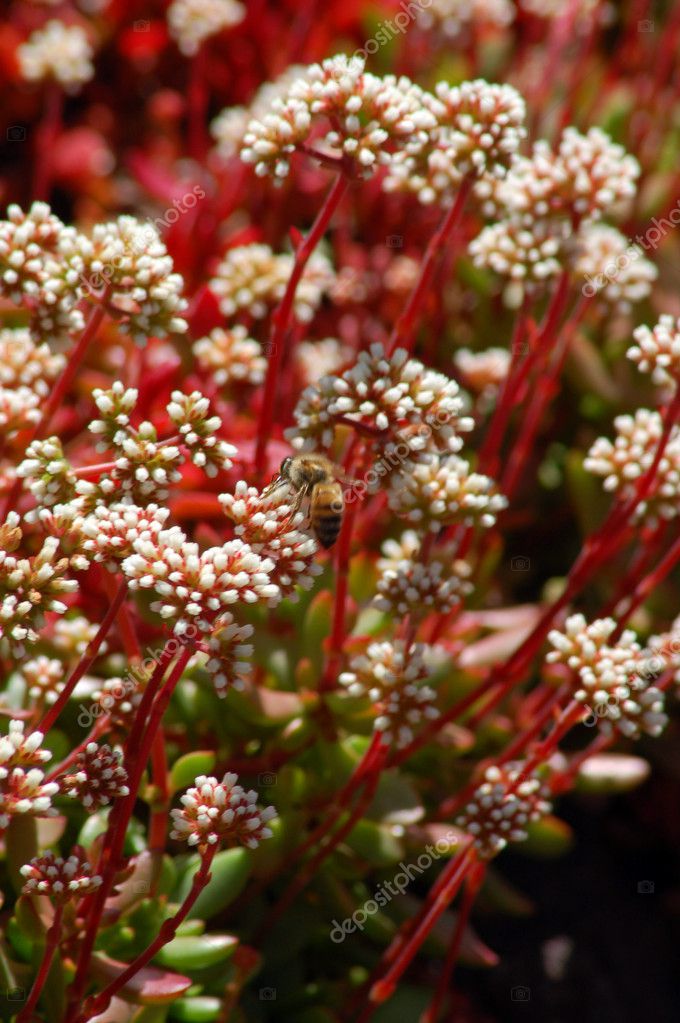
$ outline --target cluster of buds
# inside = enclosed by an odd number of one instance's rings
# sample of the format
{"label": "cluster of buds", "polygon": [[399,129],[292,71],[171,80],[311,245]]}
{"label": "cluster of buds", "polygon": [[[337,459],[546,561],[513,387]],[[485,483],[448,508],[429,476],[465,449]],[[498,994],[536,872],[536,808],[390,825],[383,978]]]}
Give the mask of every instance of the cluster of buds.
{"label": "cluster of buds", "polygon": [[[17,476],[26,480],[26,485],[35,499],[38,510],[53,508],[58,505],[65,506],[76,496],[77,479],[70,464],[63,451],[61,440],[54,435],[43,440],[34,440],[27,449],[25,457],[17,468]],[[32,512],[27,513],[26,519],[30,521],[40,515],[40,510],[37,515]]]}
{"label": "cluster of buds", "polygon": [[21,672],[28,690],[28,695],[37,701],[50,705],[54,703],[65,686],[65,672],[61,661],[41,654],[37,657],[27,661],[22,665]]}
{"label": "cluster of buds", "polygon": [[472,836],[477,853],[484,860],[492,859],[511,842],[522,842],[528,838],[527,825],[541,819],[551,811],[548,789],[535,774],[524,775],[521,762],[510,762],[501,766],[492,766],[485,771],[484,780],[475,791],[470,801],[456,820],[456,824]]}
{"label": "cluster of buds", "polygon": [[87,722],[102,715],[108,715],[107,735],[111,743],[124,743],[129,735],[136,714],[141,701],[148,676],[141,667],[137,666],[125,679],[115,677],[104,680],[101,687],[92,693],[93,706],[87,709],[83,717]]}
{"label": "cluster of buds", "polygon": [[73,228],[66,227],[44,202],[34,202],[27,214],[14,203],[8,207],[6,220],[0,221],[0,293],[16,304],[25,303],[29,309],[31,329],[35,336],[44,336],[53,339],[82,329],[84,322],[82,313],[75,307],[81,293],[77,271],[70,265],[68,254],[81,244],[81,238]]}
{"label": "cluster of buds", "polygon": [[[574,614],[567,619],[563,631],[552,630],[548,638],[554,649],[547,656],[548,662],[562,662],[577,673],[580,685],[574,695],[575,699],[591,708],[601,721],[601,726],[606,733],[617,732],[627,738],[638,738],[642,734],[658,736],[667,722],[662,691],[651,684],[650,658],[641,648],[632,630],[625,630],[613,644],[609,641],[616,629],[616,622],[611,618],[600,619],[588,624],[582,614]],[[656,657],[657,665],[662,663],[662,658]]]}
{"label": "cluster of buds", "polygon": [[80,25],[68,25],[53,18],[42,28],[35,31],[26,42],[18,47],[17,54],[21,76],[27,81],[40,81],[52,78],[69,92],[73,93],[93,77],[94,69],[92,62],[93,51],[87,35]]}
{"label": "cluster of buds", "polygon": [[394,513],[409,523],[437,532],[441,526],[462,523],[469,525],[479,524],[486,528],[493,526],[497,516],[507,505],[507,499],[495,491],[495,485],[490,477],[471,471],[468,461],[456,455],[442,457],[431,456],[416,462],[407,462],[391,476],[387,493],[389,506]]}
{"label": "cluster of buds", "polygon": [[196,341],[193,346],[193,353],[200,369],[213,380],[220,389],[241,389],[244,385],[259,386],[264,380],[267,363],[262,346],[256,341],[248,336],[247,330],[242,325],[236,325],[228,329],[216,328],[207,336]]}
{"label": "cluster of buds", "polygon": [[149,540],[158,535],[164,527],[170,510],[151,504],[144,508],[129,503],[114,503],[110,505],[98,505],[90,515],[75,518],[71,528],[83,538],[82,550],[96,562],[103,562],[112,571],[118,570],[120,562],[133,553],[135,542],[139,540]]}
{"label": "cluster of buds", "polygon": [[95,225],[91,238],[73,234],[71,246],[62,245],[71,271],[76,274],[82,291],[102,301],[110,315],[117,319],[121,330],[130,333],[135,341],[143,345],[150,336],[162,338],[168,335],[187,332],[187,324],[181,315],[188,305],[182,295],[184,283],[181,276],[173,271],[173,262],[155,227],[128,215],[121,215],[115,222]]}
{"label": "cluster of buds", "polygon": [[179,391],[173,391],[167,409],[169,417],[178,430],[182,443],[189,451],[192,462],[203,470],[208,477],[215,477],[220,470],[231,468],[230,457],[236,454],[236,448],[214,435],[221,426],[221,419],[217,416],[208,417],[209,400],[197,391],[187,395]]}
{"label": "cluster of buds", "polygon": [[173,0],[168,9],[167,16],[169,32],[176,41],[181,52],[187,56],[194,56],[199,50],[205,40],[241,22],[245,15],[245,7],[236,0]]}
{"label": "cluster of buds", "polygon": [[255,848],[264,840],[272,836],[272,830],[267,826],[277,815],[273,807],[260,808],[257,803],[257,794],[254,790],[247,791],[238,784],[238,776],[233,773],[226,773],[220,782],[216,777],[202,776],[195,779],[195,787],[190,788],[181,798],[182,808],[171,810],[173,827],[171,838],[184,841],[200,849],[219,844]]}
{"label": "cluster of buds", "polygon": [[[270,309],[282,299],[293,268],[294,258],[290,253],[275,254],[268,245],[254,243],[229,249],[210,282],[210,288],[217,297],[221,313],[229,319],[242,312],[258,319],[264,318]],[[295,316],[302,322],[310,322],[325,292],[330,288],[334,278],[331,266],[325,256],[316,252],[309,260],[296,290],[294,305]]]}
{"label": "cluster of buds", "polygon": [[648,297],[658,274],[656,266],[645,258],[640,247],[631,243],[616,228],[600,223],[583,223],[574,239],[574,247],[569,256],[569,263],[576,279],[587,281],[582,291],[587,298],[597,295],[605,302],[624,313],[630,311],[631,305]]}
{"label": "cluster of buds", "polygon": [[348,346],[344,345],[336,338],[330,337],[315,341],[302,341],[296,346],[294,354],[296,368],[305,387],[315,384],[320,378],[335,374],[351,361],[352,351]]}
{"label": "cluster of buds", "polygon": [[461,433],[473,429],[473,420],[465,414],[466,398],[455,381],[425,366],[401,348],[388,356],[381,344],[373,344],[368,351],[362,351],[354,364],[338,376],[328,375],[302,393],[295,411],[296,425],[285,434],[297,449],[331,448],[337,417],[380,434],[377,447],[385,462],[391,454],[394,465],[423,452],[457,452],[462,445]]}
{"label": "cluster of buds", "polygon": [[[292,82],[284,95],[274,98],[267,115],[251,121],[245,134],[241,157],[246,163],[254,164],[257,175],[272,175],[279,181],[288,175],[292,154],[312,137],[326,154],[351,160],[355,173],[368,177],[380,164],[389,164],[394,149],[417,152],[424,146],[436,124],[431,97],[407,78],[389,75],[382,78],[365,71],[364,62],[359,56],[338,55],[309,67],[301,77]],[[324,135],[320,123],[330,125]]]}
{"label": "cluster of buds", "polygon": [[253,625],[239,625],[228,611],[220,617],[220,622],[207,639],[206,644],[209,654],[205,667],[211,678],[215,691],[220,698],[225,697],[229,689],[243,690],[251,671],[250,659],[253,652],[253,645],[244,641],[252,637],[254,630]]}
{"label": "cluster of buds", "polygon": [[514,21],[515,9],[511,0],[430,0],[429,5],[419,9],[417,17],[419,27],[425,30],[440,33],[448,40],[458,38],[473,29],[491,28],[504,29]]}
{"label": "cluster of buds", "polygon": [[20,873],[26,879],[21,892],[26,895],[36,894],[48,897],[58,904],[62,904],[70,900],[79,899],[96,891],[102,882],[102,877],[92,873],[92,869],[81,847],[76,846],[66,860],[50,851],[35,858],[20,868]]}
{"label": "cluster of buds", "polygon": [[236,157],[241,149],[248,126],[252,120],[261,121],[269,112],[275,99],[280,99],[285,96],[293,82],[305,76],[306,70],[305,66],[292,64],[273,81],[263,83],[255,93],[248,107],[240,106],[225,108],[211,124],[211,132],[216,141],[217,152],[224,160]]}
{"label": "cluster of buds", "polygon": [[512,86],[491,84],[481,79],[466,82],[454,87],[443,81],[436,86],[436,99],[431,105],[437,120],[436,129],[430,133],[428,144],[420,153],[401,152],[392,160],[385,183],[387,191],[405,190],[416,193],[422,203],[428,204],[438,200],[448,203],[465,176],[474,179],[503,177],[525,134],[524,121],[526,112],[524,100]]}
{"label": "cluster of buds", "polygon": [[446,614],[462,602],[465,595],[471,592],[472,586],[469,580],[471,572],[470,566],[462,559],[455,557],[452,548],[444,548],[427,558],[426,562],[418,560],[423,540],[413,531],[406,531],[399,540],[387,540],[382,547],[384,557],[378,561],[379,576],[374,604],[381,611],[392,614],[422,616],[432,613]]}
{"label": "cluster of buds", "polygon": [[295,600],[297,596],[296,586],[309,590],[322,568],[313,560],[319,548],[316,541],[300,528],[306,519],[302,512],[293,512],[288,504],[275,502],[291,495],[286,483],[266,497],[242,481],[238,481],[233,494],[221,494],[219,499],[225,514],[234,524],[234,533],[257,554],[273,564],[270,573],[271,581],[278,587],[280,596]]}
{"label": "cluster of buds", "polygon": [[658,385],[676,388],[680,378],[680,320],[668,314],[663,314],[653,329],[643,325],[636,328],[633,333],[636,343],[628,349],[627,356],[637,365],[639,370],[652,375],[652,380]]}
{"label": "cluster of buds", "polygon": [[[625,500],[634,495],[637,482],[652,466],[664,431],[663,420],[658,412],[639,408],[634,416],[620,415],[613,420],[618,434],[613,444],[608,438],[597,438],[583,463],[586,469],[596,475],[604,477],[604,490],[617,493]],[[678,515],[678,495],[680,491],[680,429],[673,427],[658,465],[654,481],[644,500],[637,505],[636,516],[652,522],[662,519],[671,519]]]}
{"label": "cluster of buds", "polygon": [[502,383],[508,375],[511,359],[510,352],[504,348],[491,347],[482,351],[472,351],[466,348],[458,349],[454,356],[454,362],[467,387],[485,401],[494,397]]}
{"label": "cluster of buds", "polygon": [[51,352],[47,344],[36,342],[27,328],[0,329],[0,425],[6,435],[25,428],[40,420],[40,408],[52,384],[65,364],[63,355]]}
{"label": "cluster of buds", "polygon": [[77,581],[65,578],[71,566],[70,558],[59,556],[59,540],[54,537],[45,537],[38,553],[28,558],[18,558],[0,548],[0,639],[6,640],[18,655],[23,653],[23,643],[34,644],[38,638],[37,631],[42,625],[47,611],[63,614],[67,609],[60,597],[77,589]]}
{"label": "cluster of buds", "polygon": [[24,725],[22,721],[12,720],[9,726],[9,734],[0,738],[0,831],[6,829],[14,815],[53,816],[57,811],[52,806],[52,797],[60,790],[57,783],[44,781],[44,773],[39,766],[50,760],[52,755],[49,751],[42,749],[43,734],[37,731],[24,736]]}
{"label": "cluster of buds", "polygon": [[127,774],[122,765],[122,755],[105,744],[99,745],[95,742],[90,742],[78,755],[75,761],[73,771],[62,778],[62,789],[64,794],[78,800],[89,812],[111,804],[114,799],[128,794]]}
{"label": "cluster of buds", "polygon": [[339,676],[340,683],[346,687],[350,696],[364,698],[371,702],[375,711],[374,730],[379,733],[386,744],[394,743],[397,748],[403,748],[413,740],[415,726],[439,716],[434,689],[423,683],[430,673],[424,659],[426,648],[421,643],[408,648],[402,641],[370,643],[365,653],[352,657],[348,669]]}
{"label": "cluster of buds", "polygon": [[122,567],[132,590],[152,590],[159,597],[150,607],[165,619],[174,621],[174,632],[180,636],[193,625],[203,632],[211,632],[216,619],[229,606],[240,601],[251,603],[262,601],[276,603],[280,596],[278,587],[271,582],[270,574],[274,566],[272,560],[262,558],[239,539],[201,551],[196,543],[188,542],[183,532],[177,526],[162,531],[148,539],[135,541],[133,554],[124,560]]}

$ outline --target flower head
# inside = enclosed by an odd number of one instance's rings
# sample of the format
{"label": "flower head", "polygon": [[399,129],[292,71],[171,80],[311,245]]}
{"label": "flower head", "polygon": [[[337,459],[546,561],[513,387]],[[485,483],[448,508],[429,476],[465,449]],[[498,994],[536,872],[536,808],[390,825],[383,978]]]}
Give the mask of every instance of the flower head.
{"label": "flower head", "polygon": [[258,386],[264,381],[267,363],[262,347],[258,342],[249,337],[245,327],[236,325],[228,329],[216,328],[207,336],[196,341],[193,346],[193,352],[200,367],[214,382],[221,389],[228,387],[236,391],[245,385]]}
{"label": "flower head", "polygon": [[383,545],[383,558],[378,561],[379,576],[374,604],[379,610],[400,616],[411,614],[418,617],[431,613],[445,614],[459,604],[472,587],[468,580],[471,573],[470,567],[464,560],[454,558],[452,548],[438,550],[424,562],[418,559],[422,541],[414,531],[406,531],[399,540],[388,540]]}
{"label": "flower head", "polygon": [[61,904],[93,893],[102,884],[102,876],[92,874],[91,865],[87,860],[83,848],[75,847],[71,855],[66,860],[51,851],[35,858],[20,868],[20,872],[26,880],[21,892],[26,895],[37,894],[46,896]]}
{"label": "flower head", "polygon": [[51,799],[59,790],[58,784],[44,782],[44,772],[35,765],[43,764],[51,759],[52,753],[41,748],[43,734],[35,731],[28,736],[24,736],[24,722],[11,720],[8,735],[0,738],[0,830],[5,830],[13,815],[53,816],[57,811],[52,807]]}
{"label": "flower head", "polygon": [[52,77],[70,92],[75,92],[94,76],[92,61],[93,49],[83,28],[77,25],[67,25],[53,18],[42,28],[35,31],[26,42],[20,45],[17,52],[22,77],[28,81],[37,81]]}
{"label": "flower head", "polygon": [[409,522],[436,532],[441,526],[461,521],[469,525],[476,523],[488,528],[495,523],[497,514],[507,506],[506,498],[495,491],[493,479],[471,471],[468,462],[454,454],[440,458],[435,456],[416,462],[407,462],[389,479],[388,504],[395,513]]}
{"label": "flower head", "polygon": [[122,765],[122,754],[105,744],[99,745],[95,742],[90,742],[75,760],[72,771],[63,777],[62,782],[63,793],[79,801],[89,812],[110,804],[114,799],[128,794],[127,774]]}
{"label": "flower head", "polygon": [[64,668],[60,660],[43,655],[39,656],[25,662],[21,669],[21,673],[27,685],[29,695],[35,699],[44,701],[49,705],[55,702],[66,683]]}
{"label": "flower head", "polygon": [[680,320],[668,314],[663,314],[653,328],[642,325],[634,330],[633,335],[637,344],[628,349],[627,355],[638,367],[641,372],[651,372],[653,381],[658,385],[676,386],[680,378]]}
{"label": "flower head", "polygon": [[439,712],[436,706],[436,692],[423,682],[429,673],[424,658],[426,648],[420,643],[407,650],[403,641],[389,642],[371,643],[365,653],[352,657],[348,670],[340,675],[339,680],[353,697],[367,697],[375,707],[374,729],[381,734],[385,743],[393,743],[399,748],[403,748],[413,739],[415,726],[438,716]]}
{"label": "flower head", "polygon": [[171,837],[178,840],[184,840],[191,846],[205,847],[218,844],[255,848],[265,839],[271,837],[273,831],[266,825],[277,816],[273,806],[262,809],[257,805],[257,792],[247,791],[237,784],[238,776],[233,773],[226,773],[220,782],[215,777],[201,776],[195,779],[195,787],[190,788],[181,799],[183,808],[171,810],[173,827]]}
{"label": "flower head", "polygon": [[658,273],[654,264],[645,258],[640,247],[631,243],[616,229],[608,225],[584,223],[580,228],[574,244],[575,248],[570,259],[574,274],[578,278],[584,277],[587,283],[583,290],[586,295],[598,294],[602,299],[624,312],[629,311],[632,304],[647,298]]}
{"label": "flower head", "polygon": [[232,467],[231,457],[237,453],[234,447],[215,435],[221,424],[221,419],[217,416],[208,417],[209,407],[209,400],[196,390],[188,395],[178,391],[172,391],[171,401],[167,407],[168,415],[180,434],[182,444],[189,450],[192,462],[203,470],[208,477],[215,477],[219,471]]}
{"label": "flower head", "polygon": [[194,56],[206,39],[242,21],[246,12],[245,7],[236,0],[173,0],[168,9],[167,17],[170,34],[175,38],[182,53],[188,56]]}
{"label": "flower head", "polygon": [[490,767],[485,771],[484,780],[474,793],[471,800],[456,821],[457,825],[473,836],[475,848],[482,859],[491,859],[501,851],[508,843],[525,841],[528,836],[526,829],[529,823],[539,820],[551,811],[547,790],[535,775],[525,776],[520,762],[511,762],[504,765]]}
{"label": "flower head", "polygon": [[77,581],[65,578],[70,566],[69,557],[58,557],[59,541],[56,537],[46,537],[38,553],[30,558],[18,558],[0,549],[0,638],[4,639],[19,653],[23,652],[23,642],[34,643],[38,640],[37,630],[43,624],[45,612],[52,611],[62,615],[66,610],[66,606],[60,599],[64,594],[77,589]]}

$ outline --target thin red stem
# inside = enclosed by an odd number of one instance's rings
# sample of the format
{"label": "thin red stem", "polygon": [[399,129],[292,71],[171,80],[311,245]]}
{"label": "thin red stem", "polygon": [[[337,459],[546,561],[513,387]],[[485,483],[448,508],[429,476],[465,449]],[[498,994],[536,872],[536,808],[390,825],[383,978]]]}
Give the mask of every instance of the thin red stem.
{"label": "thin red stem", "polygon": [[58,904],[55,909],[54,919],[46,935],[45,947],[41,963],[26,1003],[16,1017],[16,1023],[30,1023],[33,1019],[33,1012],[49,975],[50,969],[60,940],[63,915],[63,904]]}

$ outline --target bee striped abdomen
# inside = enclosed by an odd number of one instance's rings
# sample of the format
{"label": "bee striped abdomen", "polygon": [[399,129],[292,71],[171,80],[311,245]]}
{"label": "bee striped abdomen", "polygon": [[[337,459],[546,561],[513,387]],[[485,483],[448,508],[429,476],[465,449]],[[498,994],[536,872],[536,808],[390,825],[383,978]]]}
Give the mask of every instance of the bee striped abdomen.
{"label": "bee striped abdomen", "polygon": [[341,529],[343,505],[342,491],[338,483],[331,484],[317,484],[311,496],[310,515],[310,521],[315,535],[324,548],[330,548],[335,542]]}

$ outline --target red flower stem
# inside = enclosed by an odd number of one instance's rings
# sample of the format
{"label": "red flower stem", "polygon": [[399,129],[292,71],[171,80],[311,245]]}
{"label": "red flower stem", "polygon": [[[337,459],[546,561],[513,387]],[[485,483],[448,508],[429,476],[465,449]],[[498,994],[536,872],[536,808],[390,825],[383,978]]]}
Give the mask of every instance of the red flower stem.
{"label": "red flower stem", "polygon": [[522,772],[526,776],[555,752],[561,740],[586,714],[586,707],[579,701],[573,699],[564,710],[548,735],[531,753],[523,765]]}
{"label": "red flower stem", "polygon": [[81,752],[83,752],[89,743],[95,741],[108,730],[110,718],[108,714],[97,719],[96,723],[86,738],[73,749],[66,758],[51,771],[45,778],[45,782],[49,782],[64,774],[68,769],[77,759]]}
{"label": "red flower stem", "polygon": [[111,1000],[122,987],[144,967],[148,964],[163,946],[173,940],[179,927],[186,918],[201,892],[211,880],[210,868],[218,846],[216,844],[207,847],[202,853],[200,867],[194,877],[191,888],[176,914],[162,923],[157,938],[141,953],[105,988],[99,993],[86,1001],[83,1012],[76,1023],[83,1023],[106,1011]]}
{"label": "red flower stem", "polygon": [[[128,774],[129,794],[116,803],[109,819],[109,824],[103,845],[98,871],[102,876],[102,883],[92,900],[85,935],[81,947],[65,1023],[74,1020],[86,981],[89,964],[106,899],[113,884],[124,844],[128,824],[134,808],[142,775],[147,762],[152,741],[173,690],[193,651],[187,646],[179,656],[166,682],[164,689],[154,702],[154,697],[160,686],[167,668],[174,655],[169,642],[161,654],[153,674],[147,685],[126,744],[125,766]],[[148,710],[152,709],[145,729]]]}
{"label": "red flower stem", "polygon": [[455,896],[468,871],[475,861],[475,856],[470,845],[463,853],[449,862],[444,868],[436,887],[437,891],[432,900],[427,901],[416,918],[412,933],[400,946],[398,953],[392,956],[390,947],[384,959],[390,965],[382,977],[373,983],[369,993],[369,999],[373,1004],[367,1012],[360,1017],[359,1023],[365,1023],[371,1017],[377,1006],[392,996],[399,980],[417,953],[425,939]]}
{"label": "red flower stem", "polygon": [[438,980],[434,995],[428,1007],[421,1016],[419,1023],[435,1023],[439,1017],[446,996],[451,987],[451,982],[454,969],[457,962],[464,933],[470,917],[471,911],[486,874],[486,864],[478,860],[470,870],[465,880],[465,886],[458,916],[441,973]]}
{"label": "red flower stem", "polygon": [[64,97],[62,88],[55,80],[47,85],[45,96],[44,114],[36,136],[35,170],[33,184],[33,198],[37,200],[48,200],[50,195],[53,175],[53,158],[54,148],[60,134],[62,126]]}
{"label": "red flower stem", "polygon": [[265,923],[258,935],[259,939],[267,934],[298,896],[307,886],[319,870],[321,866],[361,819],[372,800],[378,785],[381,769],[385,759],[386,747],[379,746],[379,757],[374,764],[373,770],[364,783],[364,790],[355,806],[340,829],[336,831],[285,889],[280,899],[268,914]]}
{"label": "red flower stem", "polygon": [[56,905],[53,921],[46,935],[44,951],[40,966],[27,1000],[25,1004],[16,1017],[15,1023],[30,1023],[34,1019],[33,1012],[48,977],[54,956],[60,942],[64,905],[61,903]]}
{"label": "red flower stem", "polygon": [[620,580],[614,594],[603,608],[600,617],[611,616],[618,620],[625,610],[637,580],[644,577],[659,551],[665,544],[666,534],[669,524],[667,520],[663,520],[653,529],[646,527],[641,531],[640,542],[640,548],[632,559],[629,569]]}
{"label": "red flower stem", "polygon": [[613,640],[618,638],[626,623],[638,607],[646,600],[649,595],[668,575],[680,560],[680,537],[674,543],[656,567],[637,584],[630,596],[624,599],[624,605]]}
{"label": "red flower stem", "polygon": [[406,306],[391,334],[388,346],[388,353],[392,354],[398,347],[405,347],[410,354],[414,350],[418,319],[429,290],[440,254],[450,240],[461,220],[465,205],[472,188],[473,180],[467,176],[462,182],[453,204],[430,239],[421,267],[419,278],[412,291]]}
{"label": "red flower stem", "polygon": [[575,779],[582,765],[585,761],[613,744],[615,737],[615,733],[609,734],[600,731],[590,744],[571,758],[566,769],[551,779],[549,783],[551,791],[557,795],[572,788]]}
{"label": "red flower stem", "polygon": [[108,633],[127,594],[127,584],[124,580],[120,585],[95,636],[88,644],[81,658],[55,703],[48,709],[38,726],[38,730],[45,733],[50,729],[57,719],[70,697],[77,684],[87,672],[97,657],[102,643]]}
{"label": "red flower stem", "polygon": [[349,185],[349,180],[342,171],[332,186],[309,232],[296,250],[293,268],[282,301],[273,315],[273,327],[271,348],[265,381],[263,399],[259,417],[255,458],[255,471],[261,479],[266,469],[266,456],[275,414],[277,389],[280,385],[280,373],[284,360],[284,354],[297,288],[309,260],[325,232]]}

